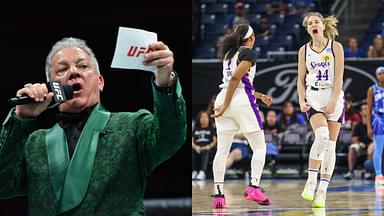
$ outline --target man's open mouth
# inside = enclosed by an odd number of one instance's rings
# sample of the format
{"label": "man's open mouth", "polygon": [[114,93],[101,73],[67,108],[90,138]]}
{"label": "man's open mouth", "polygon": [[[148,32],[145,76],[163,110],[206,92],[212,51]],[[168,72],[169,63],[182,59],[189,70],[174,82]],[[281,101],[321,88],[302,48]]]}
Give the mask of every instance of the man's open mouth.
{"label": "man's open mouth", "polygon": [[72,85],[74,93],[78,93],[82,88],[80,83],[76,83]]}

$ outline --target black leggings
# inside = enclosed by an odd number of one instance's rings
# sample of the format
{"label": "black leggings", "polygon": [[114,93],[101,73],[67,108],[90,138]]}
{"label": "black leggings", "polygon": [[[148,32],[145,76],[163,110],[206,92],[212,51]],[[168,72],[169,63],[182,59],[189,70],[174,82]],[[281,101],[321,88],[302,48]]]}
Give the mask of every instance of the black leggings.
{"label": "black leggings", "polygon": [[206,172],[209,158],[210,152],[211,151],[205,151],[198,154],[196,152],[192,152],[192,170],[201,171],[199,170]]}

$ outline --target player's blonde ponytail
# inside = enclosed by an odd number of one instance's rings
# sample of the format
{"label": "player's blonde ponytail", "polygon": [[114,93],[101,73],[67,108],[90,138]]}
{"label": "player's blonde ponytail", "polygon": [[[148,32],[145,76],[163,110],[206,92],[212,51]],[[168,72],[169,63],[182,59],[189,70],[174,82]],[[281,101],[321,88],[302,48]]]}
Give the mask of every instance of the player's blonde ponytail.
{"label": "player's blonde ponytail", "polygon": [[332,40],[337,36],[339,35],[338,31],[336,27],[338,22],[338,20],[335,16],[331,15],[331,16],[326,17],[323,22],[325,26],[325,31],[324,33],[327,38]]}

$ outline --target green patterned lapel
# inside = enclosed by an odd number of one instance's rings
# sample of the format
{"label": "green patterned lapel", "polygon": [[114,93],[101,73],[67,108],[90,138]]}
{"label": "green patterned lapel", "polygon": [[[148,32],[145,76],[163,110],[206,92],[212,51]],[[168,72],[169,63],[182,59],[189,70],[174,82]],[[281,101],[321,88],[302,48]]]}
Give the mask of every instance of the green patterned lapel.
{"label": "green patterned lapel", "polygon": [[63,184],[68,166],[70,162],[68,151],[68,147],[65,133],[63,129],[57,124],[48,131],[46,138],[46,144],[48,156],[48,161],[50,174],[53,185],[54,191],[57,199],[60,199]]}
{"label": "green patterned lapel", "polygon": [[72,160],[69,160],[68,148],[67,145],[65,131],[57,124],[47,132],[46,143],[48,156],[48,160],[52,183],[58,201],[59,199],[57,213],[59,214],[69,210],[77,206],[83,199],[87,191],[95,157],[99,135],[106,125],[110,116],[110,112],[105,111],[99,103],[91,113],[85,125],[75,149]]}

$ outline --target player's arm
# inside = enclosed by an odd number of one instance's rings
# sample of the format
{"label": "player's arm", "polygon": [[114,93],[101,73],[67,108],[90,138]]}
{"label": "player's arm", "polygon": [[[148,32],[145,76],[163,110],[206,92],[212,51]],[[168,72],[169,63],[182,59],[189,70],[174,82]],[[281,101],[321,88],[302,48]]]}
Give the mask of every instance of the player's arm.
{"label": "player's arm", "polygon": [[335,56],[335,60],[334,62],[335,68],[334,77],[334,81],[332,90],[331,95],[326,108],[326,113],[333,113],[335,109],[338,98],[342,89],[343,82],[344,64],[344,52],[341,43],[335,41],[333,44],[333,48]]}
{"label": "player's arm", "polygon": [[305,56],[305,46],[303,46],[299,49],[298,58],[298,68],[297,87],[297,91],[299,100],[300,108],[302,112],[306,112],[310,108],[308,104],[305,101],[305,77],[306,73]]}
{"label": "player's arm", "polygon": [[268,106],[270,106],[272,103],[272,97],[271,97],[260,92],[255,91],[253,95],[254,95],[256,99],[259,99]]}
{"label": "player's arm", "polygon": [[373,135],[371,122],[372,116],[373,96],[373,91],[372,87],[370,87],[367,92],[367,107],[368,111],[367,112],[367,133],[368,137],[372,138],[372,134]]}

